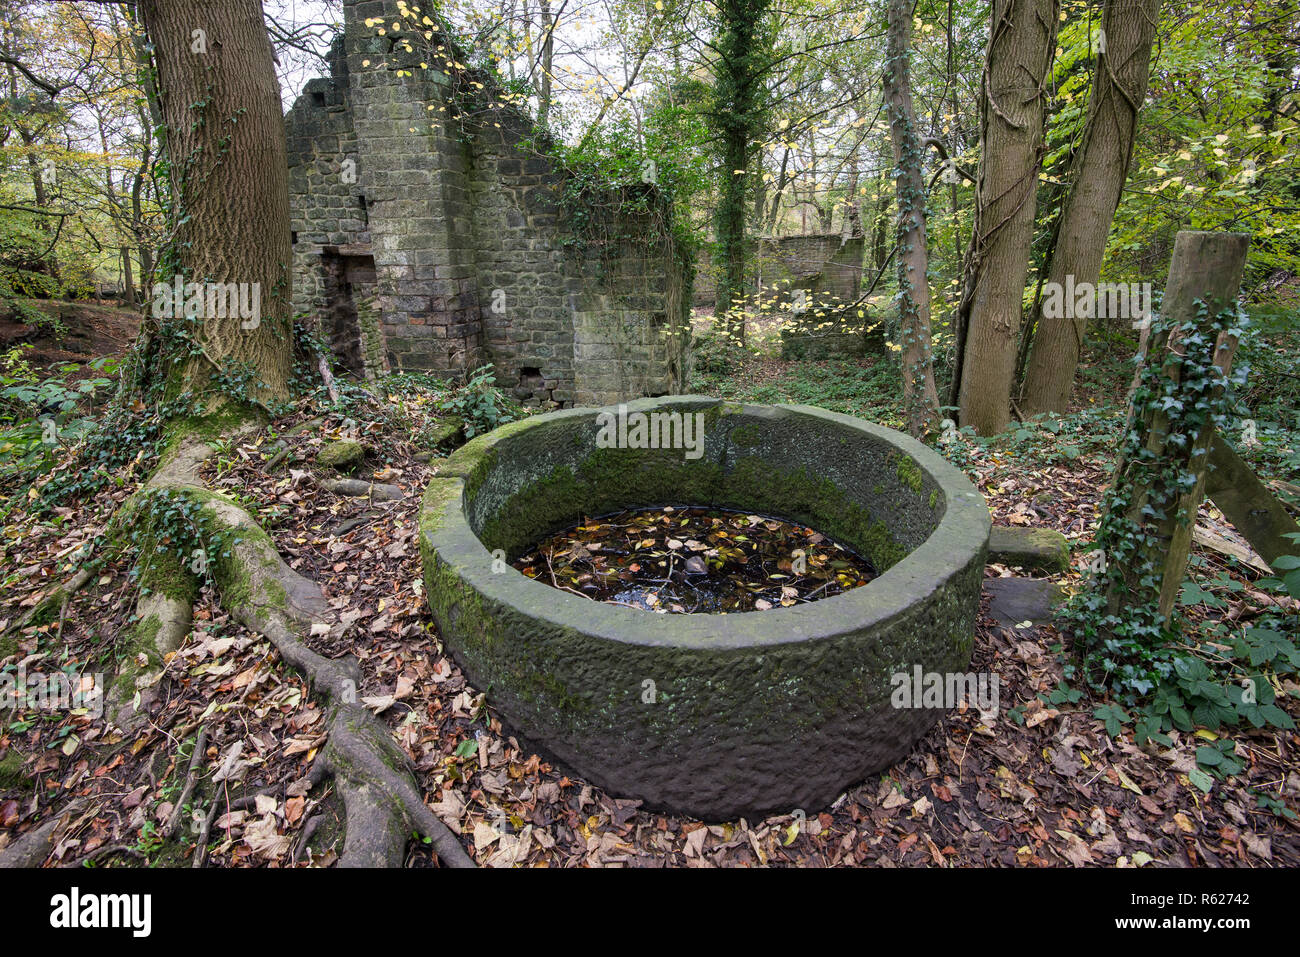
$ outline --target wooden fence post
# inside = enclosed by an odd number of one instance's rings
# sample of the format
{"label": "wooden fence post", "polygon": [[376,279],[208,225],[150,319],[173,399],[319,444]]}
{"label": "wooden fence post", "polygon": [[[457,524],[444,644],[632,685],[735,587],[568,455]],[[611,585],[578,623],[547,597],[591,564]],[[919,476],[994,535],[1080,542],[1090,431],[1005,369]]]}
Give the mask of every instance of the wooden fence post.
{"label": "wooden fence post", "polygon": [[1209,472],[1206,478],[1206,494],[1271,568],[1280,556],[1295,554],[1300,546],[1284,537],[1289,533],[1300,533],[1300,527],[1291,517],[1285,506],[1268,489],[1222,436],[1216,436],[1209,457]]}
{"label": "wooden fence post", "polygon": [[[1197,511],[1204,496],[1206,468],[1215,433],[1211,424],[1184,438],[1177,433],[1168,411],[1157,408],[1136,409],[1129,427],[1137,431],[1146,474],[1152,461],[1180,465],[1194,480],[1162,514],[1147,515],[1152,492],[1129,472],[1134,463],[1125,458],[1123,445],[1114,481],[1135,483],[1124,516],[1151,534],[1152,544],[1125,572],[1123,588],[1112,579],[1107,604],[1112,615],[1125,603],[1144,600],[1143,593],[1155,586],[1138,582],[1144,568],[1156,568],[1159,612],[1167,617],[1172,611],[1185,575]],[[1208,337],[1218,314],[1234,305],[1243,274],[1249,235],[1241,233],[1182,231],[1177,234],[1161,312],[1168,325],[1150,337],[1144,362],[1160,362],[1163,376],[1177,385],[1182,381],[1187,335],[1179,332],[1189,326]],[[1213,363],[1226,376],[1236,352],[1237,337],[1226,332],[1215,333]],[[1203,303],[1206,310],[1198,314],[1198,306]]]}

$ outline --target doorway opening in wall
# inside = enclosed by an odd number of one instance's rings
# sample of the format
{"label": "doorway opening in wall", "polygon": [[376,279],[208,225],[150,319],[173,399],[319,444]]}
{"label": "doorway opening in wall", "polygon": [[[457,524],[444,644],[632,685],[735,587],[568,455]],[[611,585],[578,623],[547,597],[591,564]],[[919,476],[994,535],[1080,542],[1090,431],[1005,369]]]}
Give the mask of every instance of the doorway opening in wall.
{"label": "doorway opening in wall", "polygon": [[365,377],[365,342],[359,309],[368,301],[375,288],[376,274],[373,254],[351,247],[326,246],[322,250],[322,263],[325,280],[325,305],[322,328],[338,365],[359,378]]}

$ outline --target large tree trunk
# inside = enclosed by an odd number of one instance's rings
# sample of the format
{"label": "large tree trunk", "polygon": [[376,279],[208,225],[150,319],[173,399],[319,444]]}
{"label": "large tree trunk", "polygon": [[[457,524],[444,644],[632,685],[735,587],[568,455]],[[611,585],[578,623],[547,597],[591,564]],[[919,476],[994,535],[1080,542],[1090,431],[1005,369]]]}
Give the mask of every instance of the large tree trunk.
{"label": "large tree trunk", "polygon": [[[1072,274],[1075,283],[1097,284],[1111,223],[1120,200],[1132,156],[1139,112],[1146,94],[1151,47],[1159,19],[1160,0],[1107,0],[1103,15],[1104,48],[1098,54],[1083,141],[1073,163],[1070,188],[1063,205],[1057,244],[1050,254],[1047,281],[1063,286]],[[1036,329],[1024,383],[1024,412],[1029,413],[1066,410],[1088,319],[1046,318],[1040,304],[1035,317]]]}
{"label": "large tree trunk", "polygon": [[1131,417],[1124,430],[1113,480],[1098,533],[1105,563],[1112,566],[1106,586],[1108,615],[1122,615],[1126,609],[1157,603],[1160,616],[1169,617],[1183,582],[1199,506],[1204,496],[1207,467],[1215,437],[1215,423],[1202,414],[1179,417],[1181,409],[1210,408],[1222,393],[1239,343],[1234,321],[1219,322],[1219,312],[1234,309],[1244,269],[1249,241],[1249,234],[1185,231],[1178,233],[1161,310],[1166,324],[1155,329],[1137,372]]}
{"label": "large tree trunk", "polygon": [[[202,396],[206,412],[228,405],[266,404],[287,398],[291,359],[291,267],[286,142],[270,42],[258,0],[211,0],[203,5],[165,0],[139,0],[139,14],[153,46],[175,205],[170,250],[154,288],[154,317],[160,325],[194,344],[169,356],[164,370],[169,395]],[[215,316],[205,295],[202,318],[176,318],[174,305],[161,291],[179,275],[182,283],[223,284],[246,284],[244,301],[258,308]],[[186,287],[187,300],[195,290]]]}
{"label": "large tree trunk", "polygon": [[961,422],[988,436],[1006,427],[1010,417],[1010,398],[1030,246],[1033,238],[1037,179],[1040,166],[1045,104],[1043,85],[1053,54],[1058,16],[1058,0],[994,0],[983,82],[981,145],[974,227],[966,260],[963,298],[958,321],[965,331],[954,390],[958,394]]}
{"label": "large tree trunk", "polygon": [[893,146],[895,185],[898,210],[896,226],[899,321],[905,414],[910,434],[920,438],[932,431],[938,416],[938,398],[934,380],[931,343],[925,184],[922,171],[923,153],[917,133],[908,62],[912,27],[911,0],[889,0],[887,49],[883,81]]}

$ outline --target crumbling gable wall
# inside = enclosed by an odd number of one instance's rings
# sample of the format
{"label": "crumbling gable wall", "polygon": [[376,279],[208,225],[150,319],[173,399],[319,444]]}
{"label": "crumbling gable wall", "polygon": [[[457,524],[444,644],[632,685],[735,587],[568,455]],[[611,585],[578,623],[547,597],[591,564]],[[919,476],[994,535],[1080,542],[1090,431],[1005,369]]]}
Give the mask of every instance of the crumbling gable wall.
{"label": "crumbling gable wall", "polygon": [[[495,367],[499,384],[528,404],[548,406],[601,405],[637,396],[682,392],[686,381],[691,265],[655,217],[610,205],[577,235],[562,204],[567,174],[534,148],[532,123],[520,111],[500,106],[488,76],[438,70],[426,52],[407,53],[364,21],[405,22],[389,0],[344,0],[345,30],[331,52],[331,77],[311,81],[286,117],[296,269],[295,306],[344,327],[356,317],[361,339],[381,345],[361,352],[362,373],[374,374],[376,364],[457,376],[488,362]],[[338,305],[339,296],[350,297],[358,306]],[[619,220],[602,230],[600,216]]]}

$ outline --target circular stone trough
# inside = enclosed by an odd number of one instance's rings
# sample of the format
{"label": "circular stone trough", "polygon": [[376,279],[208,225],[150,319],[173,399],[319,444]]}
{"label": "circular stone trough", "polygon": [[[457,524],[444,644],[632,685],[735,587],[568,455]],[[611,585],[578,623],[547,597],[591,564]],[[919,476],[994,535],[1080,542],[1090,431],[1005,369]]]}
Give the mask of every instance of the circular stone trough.
{"label": "circular stone trough", "polygon": [[[943,710],[891,706],[891,678],[896,674],[964,672],[969,664],[990,527],[986,502],[962,474],[929,449],[899,432],[812,407],[741,405],[691,395],[640,400],[622,406],[631,427],[619,438],[607,427],[619,409],[574,409],[525,419],[473,440],[444,462],[425,493],[421,517],[421,544],[428,600],[447,649],[512,730],[587,779],[620,796],[713,821],[827,806],[847,787],[903,757]],[[541,538],[584,519],[630,508],[667,504],[722,507],[784,518],[809,526],[868,557],[882,574],[867,585],[821,601],[742,614],[660,614],[593,601],[530,579],[507,564]],[[635,414],[676,413],[703,427],[702,443],[686,448],[605,447],[611,437],[625,445],[638,445]]]}

